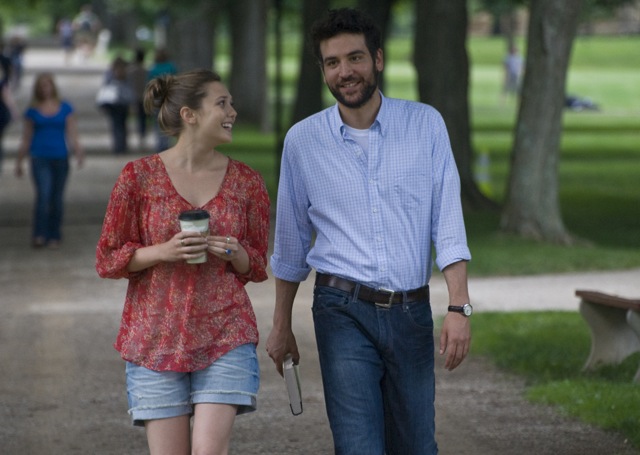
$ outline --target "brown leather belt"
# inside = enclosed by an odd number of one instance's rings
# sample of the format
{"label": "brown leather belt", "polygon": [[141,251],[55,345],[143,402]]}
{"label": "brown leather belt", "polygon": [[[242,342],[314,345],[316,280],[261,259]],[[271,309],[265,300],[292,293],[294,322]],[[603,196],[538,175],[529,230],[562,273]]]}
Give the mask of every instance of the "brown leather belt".
{"label": "brown leather belt", "polygon": [[[360,286],[357,297],[360,300],[371,302],[379,306],[387,308],[394,304],[400,304],[404,302],[410,302],[429,299],[429,287],[428,285],[415,289],[407,291],[396,291],[384,289],[376,289],[362,285]],[[346,292],[353,292],[358,284],[354,282],[332,275],[318,273],[315,280],[316,285],[331,287]]]}

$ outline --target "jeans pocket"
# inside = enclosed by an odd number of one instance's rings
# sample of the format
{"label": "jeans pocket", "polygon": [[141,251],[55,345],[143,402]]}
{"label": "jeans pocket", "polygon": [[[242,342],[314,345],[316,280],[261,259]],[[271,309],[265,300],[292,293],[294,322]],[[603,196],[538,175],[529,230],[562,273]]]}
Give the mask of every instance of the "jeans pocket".
{"label": "jeans pocket", "polygon": [[345,309],[349,304],[351,296],[349,293],[330,287],[324,286],[316,286],[314,289],[314,296],[312,310],[314,314],[318,314],[335,310]]}
{"label": "jeans pocket", "polygon": [[421,329],[433,331],[433,321],[431,307],[429,301],[418,301],[414,302],[405,303],[403,308],[405,313],[414,327]]}

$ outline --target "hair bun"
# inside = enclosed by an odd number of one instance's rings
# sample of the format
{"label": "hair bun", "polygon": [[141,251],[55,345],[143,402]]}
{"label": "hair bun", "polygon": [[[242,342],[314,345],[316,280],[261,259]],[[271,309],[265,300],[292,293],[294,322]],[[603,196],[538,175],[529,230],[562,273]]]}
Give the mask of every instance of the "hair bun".
{"label": "hair bun", "polygon": [[151,112],[156,112],[160,110],[168,95],[174,80],[174,75],[163,75],[153,79],[148,83],[147,90],[147,95],[145,101],[145,108],[149,106]]}

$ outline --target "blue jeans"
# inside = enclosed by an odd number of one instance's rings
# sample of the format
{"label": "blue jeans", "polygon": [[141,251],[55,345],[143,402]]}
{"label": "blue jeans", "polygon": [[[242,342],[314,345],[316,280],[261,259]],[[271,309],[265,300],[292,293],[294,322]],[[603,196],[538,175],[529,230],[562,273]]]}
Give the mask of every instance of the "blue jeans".
{"label": "blue jeans", "polygon": [[145,110],[143,101],[136,101],[134,106],[137,124],[138,134],[142,140],[146,136],[147,128],[148,115],[147,115]]}
{"label": "blue jeans", "polygon": [[[5,129],[8,127],[11,122],[11,114],[8,107],[4,103],[2,99],[0,99],[0,173],[2,169],[2,164],[4,156],[3,146]],[[4,88],[2,84],[0,84],[0,97],[1,95],[1,90]]]}
{"label": "blue jeans", "polygon": [[36,191],[36,198],[34,212],[33,237],[40,237],[46,240],[61,241],[61,227],[63,216],[63,202],[64,190],[69,170],[69,163],[67,159],[57,159],[32,157],[31,171]]}
{"label": "blue jeans", "polygon": [[355,298],[359,285],[352,294],[324,286],[316,286],[314,292],[313,315],[327,410],[337,455],[435,455],[438,451],[435,439],[435,388],[433,323],[430,302],[426,300],[395,305],[387,309]]}
{"label": "blue jeans", "polygon": [[106,105],[105,108],[110,118],[112,130],[113,153],[118,154],[122,154],[128,152],[127,139],[128,134],[127,127],[127,121],[129,113],[129,104],[114,104],[112,105]]}

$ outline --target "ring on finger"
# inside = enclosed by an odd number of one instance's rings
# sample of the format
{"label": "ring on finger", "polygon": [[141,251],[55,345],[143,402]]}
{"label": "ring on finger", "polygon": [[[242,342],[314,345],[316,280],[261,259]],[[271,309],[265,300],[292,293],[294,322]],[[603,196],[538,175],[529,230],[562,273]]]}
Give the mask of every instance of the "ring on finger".
{"label": "ring on finger", "polygon": [[229,244],[230,242],[230,238],[228,235],[226,238],[226,244]]}
{"label": "ring on finger", "polygon": [[225,252],[226,255],[229,256],[233,253],[232,252],[230,249],[226,249]]}

